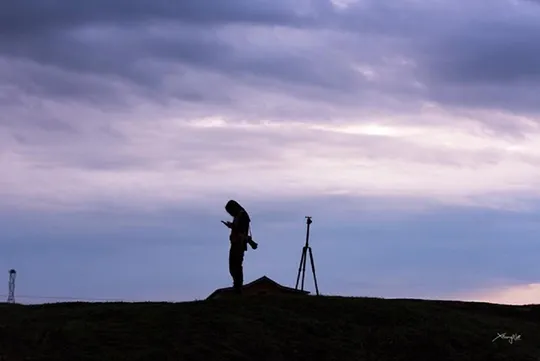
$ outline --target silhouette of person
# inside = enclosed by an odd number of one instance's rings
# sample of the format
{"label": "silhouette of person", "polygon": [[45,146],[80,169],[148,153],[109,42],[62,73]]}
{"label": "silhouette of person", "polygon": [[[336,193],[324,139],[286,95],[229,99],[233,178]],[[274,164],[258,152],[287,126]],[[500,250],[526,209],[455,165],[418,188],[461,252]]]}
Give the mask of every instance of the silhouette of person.
{"label": "silhouette of person", "polygon": [[230,235],[229,268],[230,274],[233,280],[233,288],[237,293],[241,293],[243,282],[243,266],[244,254],[247,249],[247,243],[254,249],[258,248],[257,245],[252,239],[250,233],[250,218],[247,212],[239,203],[234,200],[229,200],[225,207],[226,211],[234,218],[232,222],[221,222],[231,229]]}

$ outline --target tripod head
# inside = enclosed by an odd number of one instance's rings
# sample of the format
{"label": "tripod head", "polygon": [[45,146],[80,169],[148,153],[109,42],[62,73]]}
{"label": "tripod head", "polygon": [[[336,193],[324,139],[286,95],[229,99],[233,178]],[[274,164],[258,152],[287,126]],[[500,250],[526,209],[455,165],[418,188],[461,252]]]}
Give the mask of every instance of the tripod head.
{"label": "tripod head", "polygon": [[312,223],[312,217],[310,216],[306,216],[306,223],[307,227],[306,232],[306,236],[305,247],[309,247],[310,228],[310,226]]}

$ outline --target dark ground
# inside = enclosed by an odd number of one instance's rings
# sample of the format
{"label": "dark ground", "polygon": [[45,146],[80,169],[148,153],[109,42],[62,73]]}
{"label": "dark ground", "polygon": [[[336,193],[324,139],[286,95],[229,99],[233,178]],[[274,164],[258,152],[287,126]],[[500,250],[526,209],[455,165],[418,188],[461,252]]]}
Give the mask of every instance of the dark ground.
{"label": "dark ground", "polygon": [[[507,306],[478,303],[413,300],[390,300],[366,298],[305,297],[246,297],[236,299],[175,303],[70,303],[28,306],[0,304],[0,353],[5,361],[36,360],[78,361],[139,360],[157,361],[166,360],[195,360],[199,361],[222,360],[334,360],[339,361],[356,360],[459,361],[540,360],[540,306]],[[511,343],[505,339],[492,340],[503,331],[506,335],[519,334],[522,339]]]}

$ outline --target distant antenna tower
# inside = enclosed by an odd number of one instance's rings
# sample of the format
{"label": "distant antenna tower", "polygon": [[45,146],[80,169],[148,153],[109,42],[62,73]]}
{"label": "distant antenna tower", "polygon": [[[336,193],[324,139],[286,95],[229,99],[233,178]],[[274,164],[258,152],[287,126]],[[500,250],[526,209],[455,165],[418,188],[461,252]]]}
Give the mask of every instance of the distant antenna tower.
{"label": "distant antenna tower", "polygon": [[302,280],[301,285],[301,290],[304,291],[304,284],[306,265],[308,250],[309,252],[310,262],[311,266],[316,290],[316,294],[319,295],[317,280],[315,272],[315,267],[314,260],[311,247],[309,246],[310,226],[312,222],[312,217],[306,216],[307,231],[306,234],[306,241],[302,251],[302,254],[300,262],[295,289],[298,289],[299,280],[301,275]]}
{"label": "distant antenna tower", "polygon": [[7,302],[10,303],[15,303],[15,287],[16,271],[13,269],[12,268],[9,272],[9,290]]}

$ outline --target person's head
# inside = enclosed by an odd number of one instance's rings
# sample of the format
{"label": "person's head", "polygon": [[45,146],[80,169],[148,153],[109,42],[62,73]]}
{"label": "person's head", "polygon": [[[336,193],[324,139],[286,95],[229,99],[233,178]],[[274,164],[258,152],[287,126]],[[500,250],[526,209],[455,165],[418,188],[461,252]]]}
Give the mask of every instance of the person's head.
{"label": "person's head", "polygon": [[241,207],[239,203],[234,200],[229,200],[226,205],[225,208],[228,213],[232,216],[235,217],[241,212],[243,208]]}

